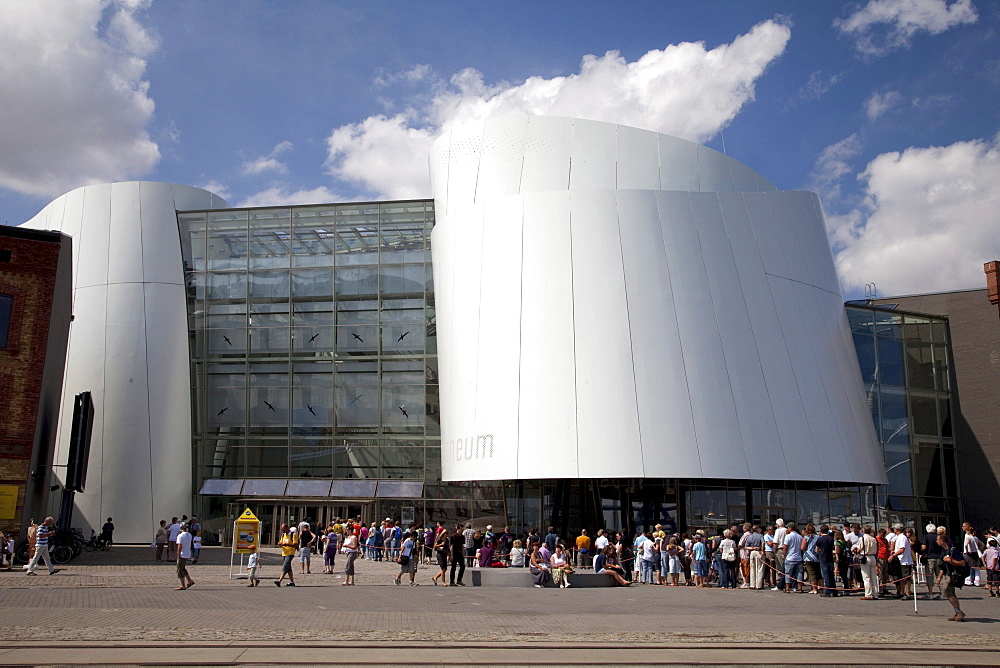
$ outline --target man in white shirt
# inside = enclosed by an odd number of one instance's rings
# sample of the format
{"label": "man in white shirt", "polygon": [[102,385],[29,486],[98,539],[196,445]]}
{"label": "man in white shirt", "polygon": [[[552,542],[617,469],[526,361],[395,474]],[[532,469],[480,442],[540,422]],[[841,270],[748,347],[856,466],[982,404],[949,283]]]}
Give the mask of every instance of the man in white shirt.
{"label": "man in white shirt", "polygon": [[901,567],[902,572],[896,584],[897,592],[897,598],[905,598],[910,596],[911,592],[913,565],[914,564],[912,550],[909,539],[905,534],[903,526],[899,524],[894,527],[895,535],[893,551],[890,556],[890,560],[897,559]]}
{"label": "man in white shirt", "polygon": [[177,537],[180,532],[180,524],[177,517],[173,517],[167,528],[168,533],[167,548],[167,560],[171,559],[171,552],[175,549]]}
{"label": "man in white shirt", "polygon": [[776,586],[772,588],[772,591],[783,591],[785,587],[784,566],[784,554],[783,547],[785,538],[787,534],[787,530],[783,519],[778,518],[775,523],[776,528],[773,540],[776,574]]}
{"label": "man in white shirt", "polygon": [[180,582],[180,586],[174,590],[184,590],[196,584],[189,576],[186,566],[191,557],[192,536],[188,531],[188,524],[181,524],[179,533],[176,539],[177,554],[177,576]]}

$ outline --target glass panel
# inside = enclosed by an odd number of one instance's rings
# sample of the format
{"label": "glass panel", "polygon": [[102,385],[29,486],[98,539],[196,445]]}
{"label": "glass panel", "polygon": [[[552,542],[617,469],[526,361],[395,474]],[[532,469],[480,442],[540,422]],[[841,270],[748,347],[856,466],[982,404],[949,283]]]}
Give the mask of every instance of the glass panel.
{"label": "glass panel", "polygon": [[910,411],[912,418],[912,427],[915,434],[939,436],[939,432],[937,420],[936,397],[932,394],[927,395],[916,393],[911,393],[910,400]]}
{"label": "glass panel", "polygon": [[382,295],[422,295],[424,290],[424,278],[425,272],[422,264],[411,264],[389,265],[383,264],[380,270],[380,280],[379,287]]}
{"label": "glass panel", "polygon": [[213,272],[208,275],[207,298],[211,300],[234,300],[245,301],[247,294],[247,276],[245,272]]}
{"label": "glass panel", "polygon": [[797,505],[796,509],[798,522],[800,531],[806,524],[811,522],[816,526],[829,521],[830,514],[828,494],[826,490],[806,490],[798,489],[796,496]]}
{"label": "glass panel", "polygon": [[853,307],[848,307],[846,310],[852,332],[870,335],[874,333],[874,311],[870,309],[866,309]]}
{"label": "glass panel", "polygon": [[912,466],[915,480],[915,493],[922,497],[945,497],[944,482],[944,476],[942,458],[942,450],[936,441],[918,441],[917,446],[913,452]]}
{"label": "glass panel", "polygon": [[285,494],[287,496],[314,497],[327,497],[330,495],[331,481],[327,480],[317,480],[295,479],[289,479]]}
{"label": "glass panel", "polygon": [[334,476],[338,478],[379,478],[379,448],[356,448],[346,444],[343,448],[335,446],[334,459]]}
{"label": "glass panel", "polygon": [[202,468],[206,476],[212,477],[225,476],[243,476],[245,472],[245,447],[236,447],[243,442],[236,439],[228,439],[222,438],[205,440],[201,445],[201,456]]}
{"label": "glass panel", "polygon": [[247,325],[247,305],[244,303],[234,303],[230,304],[220,303],[213,303],[208,305],[208,312],[206,326],[212,328],[224,328],[228,329],[245,328]]}
{"label": "glass panel", "polygon": [[381,477],[392,479],[423,479],[424,449],[417,447],[396,447],[386,446],[380,448],[381,458]]}
{"label": "glass panel", "polygon": [[387,431],[423,431],[425,405],[424,400],[424,385],[382,385],[382,426]]}
{"label": "glass panel", "polygon": [[332,357],[334,348],[334,327],[293,327],[291,333],[293,348],[293,353],[297,355],[320,355]]}
{"label": "glass panel", "polygon": [[699,528],[708,528],[713,530],[718,527],[728,528],[726,490],[697,490],[688,492],[687,502],[690,527]]}
{"label": "glass panel", "polygon": [[906,356],[907,378],[910,387],[934,389],[934,366],[932,358],[932,344],[912,341],[906,341]]}
{"label": "glass panel", "polygon": [[379,301],[375,300],[352,300],[350,301],[337,301],[336,306],[337,314],[336,321],[338,325],[371,324],[376,324],[378,321]]}
{"label": "glass panel", "polygon": [[249,295],[251,299],[259,300],[288,301],[290,286],[288,270],[269,270],[267,271],[250,271],[250,284]]}
{"label": "glass panel", "polygon": [[212,365],[209,369],[207,380],[208,409],[207,422],[209,426],[243,425],[245,417],[246,381],[243,365]]}
{"label": "glass panel", "polygon": [[313,269],[299,269],[291,271],[291,293],[293,297],[324,297],[332,301],[333,289],[333,270],[329,268],[317,268]]}
{"label": "glass panel", "polygon": [[332,382],[327,386],[314,387],[308,386],[296,386],[293,390],[292,422],[293,426],[333,425],[335,414],[333,408],[333,390]]}
{"label": "glass panel", "polygon": [[336,247],[335,234],[333,230],[334,222],[334,207],[318,207],[306,209],[295,208],[292,212],[292,249],[294,266],[333,266],[333,257]]}
{"label": "glass panel", "polygon": [[289,449],[290,471],[289,475],[293,478],[310,477],[321,477],[328,478],[332,476],[333,458],[333,442],[328,440],[320,440],[304,439],[292,442]]}
{"label": "glass panel", "polygon": [[180,231],[180,240],[185,270],[206,271],[207,229],[206,215],[203,211],[198,213],[178,214],[177,218]]}
{"label": "glass panel", "polygon": [[290,349],[290,331],[287,327],[271,328],[256,327],[251,330],[250,339],[252,354],[258,356],[269,356],[273,355],[286,356]]}
{"label": "glass panel", "polygon": [[939,394],[939,416],[942,421],[941,430],[941,436],[947,439],[953,437],[952,424],[952,418],[950,410],[950,399],[945,396]]}
{"label": "glass panel", "polygon": [[875,339],[873,336],[864,335],[855,333],[853,337],[856,353],[860,367],[862,377],[865,382],[872,382],[876,380],[875,376],[876,370]]}
{"label": "glass panel", "polygon": [[874,311],[876,335],[881,336],[897,338],[902,338],[902,317],[900,314],[879,310]]}
{"label": "glass panel", "polygon": [[904,334],[905,338],[930,343],[932,340],[932,334],[931,321],[930,319],[909,315],[904,316]]}
{"label": "glass panel", "polygon": [[933,348],[935,375],[938,389],[946,391],[950,389],[950,383],[948,355],[947,345],[937,344]]}
{"label": "glass panel", "polygon": [[381,303],[382,309],[381,319],[382,323],[404,323],[423,324],[425,321],[425,301],[420,297],[419,299],[383,299]]}
{"label": "glass panel", "polygon": [[206,214],[207,222],[207,242],[206,253],[208,270],[223,270],[246,269],[248,261],[247,230],[247,213],[243,211],[222,211],[214,212],[210,211]]}
{"label": "glass panel", "polygon": [[887,446],[884,454],[887,476],[889,481],[888,492],[891,495],[909,496],[913,494],[911,467],[911,458],[909,449],[898,446]]}
{"label": "glass panel", "polygon": [[338,266],[335,272],[335,294],[342,297],[356,297],[360,296],[375,297],[378,293],[379,274],[377,265],[364,265],[360,266]]}
{"label": "glass panel", "polygon": [[291,247],[290,226],[290,211],[286,208],[270,209],[253,210],[249,212],[250,240],[250,268],[286,268],[290,266],[290,251]]}
{"label": "glass panel", "polygon": [[239,495],[244,483],[244,479],[209,479],[205,480],[199,493],[205,495],[213,495],[234,496]]}
{"label": "glass panel", "polygon": [[423,483],[419,481],[391,481],[383,480],[378,482],[376,496],[379,498],[421,498],[423,490]]}
{"label": "glass panel", "polygon": [[373,480],[332,480],[331,496],[339,498],[373,498],[375,494],[377,482]]}
{"label": "glass panel", "polygon": [[242,494],[246,496],[283,496],[286,486],[287,480],[283,479],[279,480],[251,480],[249,479],[245,481]]}
{"label": "glass panel", "polygon": [[336,340],[335,349],[337,354],[341,356],[348,355],[377,355],[379,343],[378,333],[379,329],[377,325],[349,325],[347,326],[337,326],[336,331]]}
{"label": "glass panel", "polygon": [[292,316],[294,324],[299,325],[333,325],[333,301],[310,302],[294,301],[292,305]]}
{"label": "glass panel", "polygon": [[419,324],[382,324],[382,354],[420,355],[424,350],[424,328]]}
{"label": "glass panel", "polygon": [[880,337],[877,342],[879,381],[883,385],[905,386],[903,342]]}
{"label": "glass panel", "polygon": [[901,388],[883,387],[880,396],[882,425],[881,426],[881,442],[886,443],[909,443],[908,417],[905,393]]}
{"label": "glass panel", "polygon": [[215,329],[207,331],[208,354],[212,356],[230,356],[243,358],[246,354],[248,337],[246,328],[238,329]]}
{"label": "glass panel", "polygon": [[378,380],[375,363],[359,363],[345,362],[337,365],[336,385],[335,389],[336,419],[338,428],[351,427],[359,427],[378,428]]}

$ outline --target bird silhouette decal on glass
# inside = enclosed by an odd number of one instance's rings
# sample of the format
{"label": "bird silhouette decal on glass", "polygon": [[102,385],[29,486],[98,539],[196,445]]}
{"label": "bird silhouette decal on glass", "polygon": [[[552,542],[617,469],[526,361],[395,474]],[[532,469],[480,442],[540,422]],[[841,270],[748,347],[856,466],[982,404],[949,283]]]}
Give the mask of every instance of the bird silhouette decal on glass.
{"label": "bird silhouette decal on glass", "polygon": [[232,346],[232,342],[230,340],[227,336],[223,335],[223,338],[228,345],[231,346]]}
{"label": "bird silhouette decal on glass", "polygon": [[356,333],[352,333],[352,337],[363,343],[364,341],[365,340]]}
{"label": "bird silhouette decal on glass", "polygon": [[402,342],[405,337],[411,332],[407,331],[400,335],[397,340],[397,343]]}
{"label": "bird silhouette decal on glass", "polygon": [[217,414],[217,416],[221,416],[222,415],[227,411],[228,411],[229,407],[227,406],[220,410]]}
{"label": "bird silhouette decal on glass", "polygon": [[315,416],[317,415],[313,409],[313,407],[312,406],[307,404],[307,408],[310,413]]}
{"label": "bird silhouette decal on glass", "polygon": [[352,406],[365,395],[355,395],[349,403],[348,406]]}
{"label": "bird silhouette decal on glass", "polygon": [[404,416],[408,418],[408,414],[403,405],[401,405],[397,408],[404,414]]}
{"label": "bird silhouette decal on glass", "polygon": [[264,401],[264,402],[268,409],[272,411],[275,411],[275,409],[273,405],[265,400]]}
{"label": "bird silhouette decal on glass", "polygon": [[311,343],[319,336],[319,333],[316,333],[307,341]]}

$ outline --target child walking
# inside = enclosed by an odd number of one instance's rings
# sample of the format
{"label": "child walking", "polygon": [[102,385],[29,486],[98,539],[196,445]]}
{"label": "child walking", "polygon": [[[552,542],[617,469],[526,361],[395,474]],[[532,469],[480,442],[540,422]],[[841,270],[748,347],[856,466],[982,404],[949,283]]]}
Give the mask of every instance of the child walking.
{"label": "child walking", "polygon": [[255,551],[249,555],[248,565],[249,575],[248,574],[249,582],[248,587],[257,587],[261,580],[257,577],[259,562],[259,554]]}

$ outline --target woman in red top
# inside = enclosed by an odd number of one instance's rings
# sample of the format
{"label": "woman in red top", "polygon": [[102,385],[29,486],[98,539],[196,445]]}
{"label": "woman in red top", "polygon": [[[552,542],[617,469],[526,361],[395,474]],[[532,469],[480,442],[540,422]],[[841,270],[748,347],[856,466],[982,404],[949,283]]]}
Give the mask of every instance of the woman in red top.
{"label": "woman in red top", "polygon": [[880,529],[877,534],[876,541],[878,545],[877,556],[877,574],[880,587],[880,595],[885,596],[889,594],[886,588],[888,559],[890,552],[890,548],[886,536],[886,529]]}

